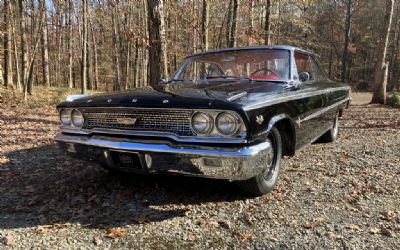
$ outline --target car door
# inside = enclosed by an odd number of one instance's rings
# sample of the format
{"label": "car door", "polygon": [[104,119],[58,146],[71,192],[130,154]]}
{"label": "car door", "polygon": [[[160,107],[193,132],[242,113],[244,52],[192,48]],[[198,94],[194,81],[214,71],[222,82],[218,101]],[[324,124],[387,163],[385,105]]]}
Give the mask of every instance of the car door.
{"label": "car door", "polygon": [[295,60],[297,71],[302,82],[300,86],[300,91],[304,94],[300,105],[303,105],[301,113],[297,123],[299,124],[297,140],[300,147],[312,142],[320,136],[327,128],[326,118],[323,111],[328,104],[328,95],[323,91],[325,87],[321,84],[324,78],[323,73],[319,69],[312,55],[299,52],[295,52]]}

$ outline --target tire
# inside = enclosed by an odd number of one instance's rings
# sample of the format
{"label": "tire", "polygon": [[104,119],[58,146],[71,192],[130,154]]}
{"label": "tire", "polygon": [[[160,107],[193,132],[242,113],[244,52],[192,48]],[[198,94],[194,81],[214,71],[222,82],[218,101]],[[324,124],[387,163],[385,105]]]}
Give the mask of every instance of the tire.
{"label": "tire", "polygon": [[264,172],[252,178],[238,183],[241,189],[248,194],[252,196],[261,196],[268,193],[272,191],[277,184],[280,167],[280,164],[282,156],[282,141],[281,136],[277,128],[273,127],[267,140],[271,142],[272,148],[272,152],[266,156],[267,160],[265,161]]}
{"label": "tire", "polygon": [[334,120],[332,128],[330,129],[318,139],[318,142],[326,143],[330,143],[335,141],[336,140],[338,136],[338,132],[339,126],[338,127],[339,119],[339,113],[337,113]]}

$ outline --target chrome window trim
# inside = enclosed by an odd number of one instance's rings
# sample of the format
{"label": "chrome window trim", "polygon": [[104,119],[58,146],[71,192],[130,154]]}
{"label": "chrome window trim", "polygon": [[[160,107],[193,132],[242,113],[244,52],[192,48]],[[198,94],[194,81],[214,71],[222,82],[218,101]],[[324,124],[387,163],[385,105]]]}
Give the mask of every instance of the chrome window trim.
{"label": "chrome window trim", "polygon": [[328,93],[343,90],[350,90],[350,87],[346,86],[347,87],[337,87],[321,90],[316,91],[315,89],[311,89],[306,92],[301,92],[301,90],[297,90],[301,93],[297,93],[293,94],[293,92],[289,92],[288,94],[278,98],[274,99],[260,101],[243,107],[243,110],[247,111],[256,109],[272,105],[290,101],[295,100],[301,99],[317,95],[325,94]]}

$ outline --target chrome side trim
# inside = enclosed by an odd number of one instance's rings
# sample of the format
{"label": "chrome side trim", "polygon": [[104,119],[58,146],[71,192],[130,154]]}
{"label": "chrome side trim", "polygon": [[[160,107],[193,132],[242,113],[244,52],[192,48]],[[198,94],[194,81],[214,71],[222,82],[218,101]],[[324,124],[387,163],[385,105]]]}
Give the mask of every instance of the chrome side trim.
{"label": "chrome side trim", "polygon": [[270,142],[264,142],[256,145],[237,148],[219,147],[191,146],[193,145],[181,146],[175,146],[167,144],[157,143],[142,143],[109,137],[93,136],[89,137],[85,136],[76,136],[66,135],[61,133],[56,136],[55,140],[58,141],[68,143],[73,143],[110,149],[127,151],[142,152],[169,153],[173,154],[194,155],[216,157],[249,157],[254,156],[271,147]]}
{"label": "chrome side trim", "polygon": [[334,108],[343,104],[344,103],[348,102],[350,98],[346,98],[346,99],[340,101],[324,108],[302,119],[300,122],[306,121],[317,117],[321,115],[329,110],[333,109]]}
{"label": "chrome side trim", "polygon": [[309,97],[328,93],[343,90],[350,90],[350,87],[346,86],[347,87],[340,87],[332,88],[316,91],[311,91],[300,93],[293,94],[293,92],[289,92],[289,93],[277,98],[269,99],[257,102],[243,107],[244,110],[247,111],[271,105],[278,104],[284,102],[300,99]]}

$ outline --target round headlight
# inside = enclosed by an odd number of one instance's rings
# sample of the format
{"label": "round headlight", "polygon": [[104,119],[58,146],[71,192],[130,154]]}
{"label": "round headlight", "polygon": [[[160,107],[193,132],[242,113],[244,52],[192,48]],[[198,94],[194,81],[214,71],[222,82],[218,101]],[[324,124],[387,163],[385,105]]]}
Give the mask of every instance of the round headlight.
{"label": "round headlight", "polygon": [[71,114],[70,110],[65,109],[61,109],[60,112],[60,120],[63,126],[64,125],[70,125],[71,121]]}
{"label": "round headlight", "polygon": [[213,122],[212,118],[208,115],[204,113],[200,112],[198,112],[193,115],[191,123],[192,128],[196,134],[206,134],[210,133],[213,127]]}
{"label": "round headlight", "polygon": [[221,133],[225,135],[231,135],[235,134],[238,130],[239,126],[239,119],[231,113],[223,112],[218,115],[216,119],[216,124],[217,130]]}
{"label": "round headlight", "polygon": [[82,114],[79,110],[74,109],[71,114],[71,117],[73,125],[77,127],[81,127],[82,126],[84,122],[84,118]]}

